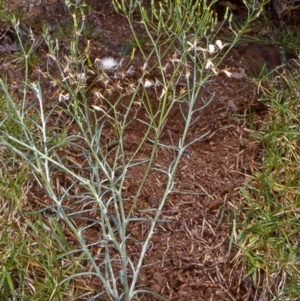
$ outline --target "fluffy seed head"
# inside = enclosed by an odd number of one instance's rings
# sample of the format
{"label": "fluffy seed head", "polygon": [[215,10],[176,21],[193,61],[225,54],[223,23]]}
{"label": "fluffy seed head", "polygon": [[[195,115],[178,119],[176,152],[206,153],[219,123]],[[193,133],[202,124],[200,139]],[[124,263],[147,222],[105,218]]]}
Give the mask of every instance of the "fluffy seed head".
{"label": "fluffy seed head", "polygon": [[106,57],[102,59],[98,59],[98,57],[95,61],[95,64],[98,69],[105,71],[110,71],[114,69],[118,66],[118,63],[114,58],[110,57]]}

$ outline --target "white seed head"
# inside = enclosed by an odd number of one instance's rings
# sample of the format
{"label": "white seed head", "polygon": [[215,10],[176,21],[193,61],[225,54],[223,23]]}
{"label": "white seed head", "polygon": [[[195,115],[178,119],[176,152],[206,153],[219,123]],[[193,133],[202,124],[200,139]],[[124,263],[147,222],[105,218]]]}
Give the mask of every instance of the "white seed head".
{"label": "white seed head", "polygon": [[110,57],[106,57],[102,59],[98,59],[98,57],[95,61],[95,64],[98,69],[105,71],[107,71],[115,69],[118,65],[118,63],[114,58]]}

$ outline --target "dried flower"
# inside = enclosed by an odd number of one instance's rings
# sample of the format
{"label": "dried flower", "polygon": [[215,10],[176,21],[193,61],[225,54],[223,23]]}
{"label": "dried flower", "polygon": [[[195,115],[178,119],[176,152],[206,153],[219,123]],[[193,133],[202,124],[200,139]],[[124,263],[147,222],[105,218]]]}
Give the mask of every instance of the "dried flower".
{"label": "dried flower", "polygon": [[187,80],[190,78],[191,74],[191,70],[190,69],[186,69],[185,78]]}
{"label": "dried flower", "polygon": [[216,74],[218,74],[218,72],[216,68],[215,68],[213,63],[211,59],[208,59],[206,64],[205,69],[211,70]]}
{"label": "dried flower", "polygon": [[208,51],[210,52],[208,53],[212,53],[211,54],[217,51],[217,47],[216,49],[215,45],[210,44],[209,47]]}
{"label": "dried flower", "polygon": [[148,63],[146,61],[143,65],[142,70],[145,71],[148,65]]}
{"label": "dried flower", "polygon": [[104,111],[100,106],[92,105],[93,108],[97,111],[99,111],[104,112]]}
{"label": "dried flower", "polygon": [[227,45],[229,44],[227,43],[222,44],[222,41],[221,40],[217,40],[215,43],[215,44],[219,49],[220,50],[221,50]]}
{"label": "dried flower", "polygon": [[149,81],[151,80],[146,79],[143,85],[145,89],[146,88],[151,88],[149,87],[153,86],[153,82]]}
{"label": "dried flower", "polygon": [[210,69],[214,67],[214,64],[213,63],[209,58],[206,63],[205,69]]}
{"label": "dried flower", "polygon": [[85,84],[87,77],[86,79],[86,74],[84,73],[78,73],[77,76],[78,81],[82,84]]}
{"label": "dried flower", "polygon": [[135,71],[134,67],[130,66],[128,70],[126,72],[127,75],[134,75]]}
{"label": "dried flower", "polygon": [[67,101],[71,98],[70,97],[69,93],[63,94],[62,91],[59,95],[59,102],[62,102]]}
{"label": "dried flower", "polygon": [[227,77],[231,77],[232,75],[232,73],[230,71],[226,70],[222,70],[226,75]]}
{"label": "dried flower", "polygon": [[166,90],[164,89],[163,88],[161,94],[158,99],[161,100],[165,94]]}
{"label": "dried flower", "polygon": [[207,52],[207,49],[201,48],[203,47],[198,47],[197,44],[197,40],[195,40],[193,44],[190,42],[189,41],[187,42],[190,47],[189,47],[188,51],[195,50],[195,51],[199,51],[199,50],[203,52]]}

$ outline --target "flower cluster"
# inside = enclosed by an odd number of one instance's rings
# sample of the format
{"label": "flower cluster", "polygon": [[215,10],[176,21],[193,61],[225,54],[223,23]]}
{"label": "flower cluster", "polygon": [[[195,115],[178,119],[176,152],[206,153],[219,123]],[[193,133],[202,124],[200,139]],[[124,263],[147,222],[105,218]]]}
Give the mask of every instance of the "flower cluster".
{"label": "flower cluster", "polygon": [[231,73],[228,68],[226,68],[222,70],[218,70],[215,66],[213,62],[213,54],[217,53],[223,50],[228,44],[226,43],[223,44],[221,40],[215,40],[217,41],[213,44],[209,44],[207,48],[202,48],[204,47],[198,46],[197,40],[196,40],[192,43],[188,41],[187,43],[190,47],[188,49],[189,52],[193,51],[196,52],[200,51],[204,56],[205,62],[205,69],[207,70],[211,70],[216,74],[223,72],[229,77],[231,76]]}

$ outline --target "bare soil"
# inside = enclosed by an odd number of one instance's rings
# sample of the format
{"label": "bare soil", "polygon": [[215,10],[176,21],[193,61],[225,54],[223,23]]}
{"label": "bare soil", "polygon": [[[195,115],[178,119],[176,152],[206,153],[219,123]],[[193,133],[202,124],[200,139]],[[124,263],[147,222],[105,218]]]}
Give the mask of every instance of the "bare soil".
{"label": "bare soil", "polygon": [[[260,103],[256,83],[245,76],[238,78],[230,78],[220,73],[203,87],[195,108],[199,108],[214,96],[210,104],[195,116],[189,131],[189,141],[208,133],[201,141],[191,145],[183,156],[177,172],[174,190],[179,191],[170,195],[161,214],[161,220],[145,257],[145,268],[141,271],[139,283],[143,289],[147,289],[163,296],[169,300],[212,301],[254,300],[255,289],[251,279],[245,276],[246,269],[235,260],[237,249],[231,242],[233,220],[243,207],[240,188],[247,181],[246,176],[252,173],[261,160],[261,146],[250,137],[251,130],[260,128],[260,123],[267,111],[266,106]],[[91,10],[88,15],[92,29],[88,34],[91,40],[90,51],[91,60],[111,56],[119,60],[128,61],[127,47],[132,35],[126,21],[112,9],[111,1],[92,1]],[[35,32],[41,31],[40,25],[45,23],[51,26],[61,40],[60,32],[56,32],[57,15],[61,19],[70,20],[66,10],[57,2],[32,6],[27,13],[30,23],[35,23]],[[137,205],[137,217],[144,217],[143,210],[157,208],[165,186],[166,178],[158,173],[151,173]],[[167,145],[177,145],[184,122],[182,115],[186,108],[177,106],[172,111],[165,126],[160,142]],[[144,135],[143,128],[137,119],[145,120],[145,111],[137,109],[132,115],[138,118],[127,128],[127,139],[124,143],[128,155],[134,152],[137,144]],[[124,197],[130,199],[134,196],[145,169],[145,165],[138,165],[128,170],[124,190]],[[40,79],[45,92],[45,102],[52,103],[57,100],[58,93],[41,75],[36,68],[32,68],[31,79]],[[234,49],[223,64],[239,74],[245,68],[239,51]],[[53,204],[38,186],[33,186],[27,200],[35,206]],[[132,223],[129,227],[131,237],[142,242],[149,225],[145,223]],[[171,149],[160,149],[156,157],[155,165],[165,167],[175,158]],[[83,287],[91,291],[97,291],[101,287],[97,280],[92,278],[87,279],[83,278],[84,285],[75,292],[78,296],[84,293]],[[8,78],[11,83],[18,81],[22,74],[10,71],[13,63],[7,58],[1,61],[6,64]],[[96,226],[84,233],[88,244],[99,240],[99,232]],[[141,247],[133,242],[129,244],[128,254],[134,261]],[[152,145],[145,143],[139,154],[140,158],[149,156]],[[41,46],[39,57],[42,73],[45,68],[41,63],[48,59],[45,49]],[[62,186],[69,180],[57,172],[55,181]],[[113,138],[111,128],[107,127],[103,132],[107,143]],[[143,66],[143,59],[138,52],[132,64],[136,66]],[[73,159],[84,165],[83,159],[78,156],[79,150],[74,150]],[[143,295],[140,300],[156,300],[153,296]],[[101,252],[101,247],[93,246],[95,254]],[[71,234],[67,233],[70,242],[74,241]],[[71,125],[70,130],[76,131],[76,125]],[[83,296],[73,299],[86,300]],[[103,88],[96,85],[97,90]]]}

